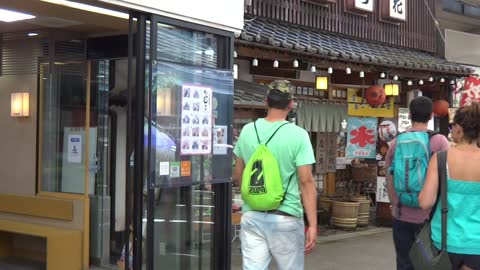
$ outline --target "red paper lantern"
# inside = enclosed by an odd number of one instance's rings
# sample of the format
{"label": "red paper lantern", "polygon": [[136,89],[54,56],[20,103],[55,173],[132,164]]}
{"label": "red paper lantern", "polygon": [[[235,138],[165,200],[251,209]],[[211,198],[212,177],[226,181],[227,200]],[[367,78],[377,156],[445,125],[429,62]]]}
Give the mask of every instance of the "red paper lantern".
{"label": "red paper lantern", "polygon": [[385,91],[381,86],[375,85],[373,85],[366,89],[365,94],[365,98],[367,103],[373,107],[376,107],[381,105],[385,102],[386,98]]}
{"label": "red paper lantern", "polygon": [[435,116],[440,117],[444,117],[448,115],[448,112],[449,104],[447,101],[443,100],[435,100],[433,104],[433,112]]}

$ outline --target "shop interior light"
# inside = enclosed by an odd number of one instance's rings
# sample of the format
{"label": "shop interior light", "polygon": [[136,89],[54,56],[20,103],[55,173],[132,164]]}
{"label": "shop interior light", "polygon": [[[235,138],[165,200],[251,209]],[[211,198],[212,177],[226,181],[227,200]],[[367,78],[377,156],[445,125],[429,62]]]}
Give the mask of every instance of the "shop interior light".
{"label": "shop interior light", "polygon": [[18,21],[31,19],[35,18],[35,16],[28,14],[18,12],[4,9],[0,9],[0,21],[7,22],[14,22]]}
{"label": "shop interior light", "polygon": [[407,83],[408,86],[412,86],[413,84],[411,80],[410,79]]}
{"label": "shop interior light", "polygon": [[393,80],[396,80],[396,82],[399,78],[396,74],[393,78]]}
{"label": "shop interior light", "polygon": [[365,76],[364,71],[360,71],[359,76],[361,77],[359,78],[364,78]]}
{"label": "shop interior light", "polygon": [[394,83],[384,84],[385,94],[387,96],[398,96],[399,94],[399,85]]}
{"label": "shop interior light", "polygon": [[279,66],[279,63],[276,59],[273,63],[273,67],[276,68],[280,67]]}
{"label": "shop interior light", "polygon": [[252,60],[252,66],[257,67],[258,65],[258,58],[257,60],[256,58]]}
{"label": "shop interior light", "polygon": [[445,79],[443,78],[441,78],[440,81],[440,82],[444,83],[442,82],[445,82]]}
{"label": "shop interior light", "polygon": [[315,66],[311,66],[310,72],[311,71],[312,72],[316,72],[316,67]]}
{"label": "shop interior light", "polygon": [[429,77],[429,81],[432,82],[433,82],[433,77]]}
{"label": "shop interior light", "polygon": [[328,69],[328,74],[332,74],[333,73],[333,69],[334,68],[330,67]]}
{"label": "shop interior light", "polygon": [[129,14],[112,10],[91,5],[76,2],[72,1],[62,0],[41,0],[41,1],[68,7],[81,10],[92,12],[96,13],[110,16],[125,19],[129,19]]}
{"label": "shop interior light", "polygon": [[28,117],[29,115],[29,93],[24,92],[22,93],[12,93],[11,96],[11,116],[14,117]]}
{"label": "shop interior light", "polygon": [[386,75],[383,71],[380,75],[381,78],[385,78],[386,76]]}
{"label": "shop interior light", "polygon": [[234,79],[238,79],[238,64],[234,64],[233,67],[233,71]]}
{"label": "shop interior light", "polygon": [[294,68],[298,68],[299,67],[299,63],[298,60],[294,60],[293,62],[293,66]]}
{"label": "shop interior light", "polygon": [[424,84],[423,80],[419,80],[419,85],[423,85]]}
{"label": "shop interior light", "polygon": [[316,79],[316,89],[319,90],[328,90],[328,77],[326,76],[317,76]]}
{"label": "shop interior light", "polygon": [[351,74],[351,70],[348,66],[346,69],[346,74]]}

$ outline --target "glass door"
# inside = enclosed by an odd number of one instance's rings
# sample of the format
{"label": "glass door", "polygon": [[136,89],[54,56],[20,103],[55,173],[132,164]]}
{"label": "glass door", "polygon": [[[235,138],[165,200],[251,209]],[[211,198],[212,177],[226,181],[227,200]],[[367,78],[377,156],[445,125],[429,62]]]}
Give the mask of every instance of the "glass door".
{"label": "glass door", "polygon": [[[142,31],[138,31],[140,38],[145,31],[144,59],[137,58],[137,67],[145,66],[143,75],[146,83],[142,85],[137,81],[137,105],[146,105],[136,109],[137,114],[143,107],[143,120],[138,114],[135,120],[143,126],[135,124],[138,136],[142,130],[141,140],[136,137],[135,153],[143,153],[142,157],[135,156],[135,170],[143,169],[141,198],[136,193],[135,208],[142,209],[141,223],[136,223],[143,228],[135,234],[142,240],[141,264],[143,269],[189,270],[194,269],[230,269],[230,227],[232,152],[231,146],[232,136],[233,96],[233,76],[230,66],[232,36],[187,24],[180,25],[174,21],[165,22],[156,17],[143,22],[141,16],[136,21]],[[137,55],[142,50],[137,47]]]}

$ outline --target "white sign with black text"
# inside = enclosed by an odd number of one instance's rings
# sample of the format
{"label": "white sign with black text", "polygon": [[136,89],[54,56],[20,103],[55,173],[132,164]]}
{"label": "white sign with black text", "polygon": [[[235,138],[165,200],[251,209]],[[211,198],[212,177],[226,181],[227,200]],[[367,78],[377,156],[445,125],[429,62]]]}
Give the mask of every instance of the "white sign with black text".
{"label": "white sign with black text", "polygon": [[389,16],[392,18],[402,20],[406,20],[407,0],[389,0]]}
{"label": "white sign with black text", "polygon": [[374,10],[374,0],[355,0],[355,8],[366,11],[371,12],[375,11]]}

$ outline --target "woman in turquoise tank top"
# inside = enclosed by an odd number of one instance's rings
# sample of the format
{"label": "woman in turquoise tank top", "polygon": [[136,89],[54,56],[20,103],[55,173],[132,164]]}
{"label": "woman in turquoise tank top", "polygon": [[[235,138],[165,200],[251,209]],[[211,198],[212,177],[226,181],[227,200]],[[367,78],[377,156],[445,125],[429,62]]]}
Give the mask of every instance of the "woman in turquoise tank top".
{"label": "woman in turquoise tank top", "polygon": [[[452,265],[452,269],[472,270],[480,270],[480,149],[477,145],[480,135],[480,106],[477,102],[471,105],[463,107],[458,110],[451,125],[451,134],[456,146],[448,151],[447,170],[447,201],[448,205],[447,224],[447,249]],[[439,184],[437,166],[437,157],[434,153],[430,162],[424,187],[419,196],[420,206],[425,209],[432,208],[437,200]],[[433,215],[431,224],[432,234],[432,239],[436,247],[440,249],[441,245],[441,208],[440,201]]]}

